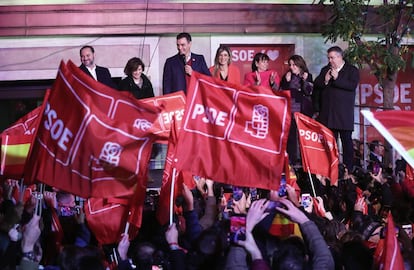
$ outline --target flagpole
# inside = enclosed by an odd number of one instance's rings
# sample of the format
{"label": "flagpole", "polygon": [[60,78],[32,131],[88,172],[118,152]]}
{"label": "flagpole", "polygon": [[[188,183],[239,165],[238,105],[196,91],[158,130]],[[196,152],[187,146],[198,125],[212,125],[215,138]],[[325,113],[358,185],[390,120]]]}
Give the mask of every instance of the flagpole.
{"label": "flagpole", "polygon": [[311,173],[308,165],[307,170],[309,177],[311,185],[312,191],[314,195],[315,199],[316,198],[316,194],[314,185],[312,175],[311,177]]}
{"label": "flagpole", "polygon": [[24,184],[24,180],[25,179],[21,178],[19,184],[19,202],[22,203],[23,203],[24,195],[24,193],[26,189],[26,185]]}
{"label": "flagpole", "polygon": [[117,253],[115,248],[113,248],[113,253],[115,264],[118,265],[119,264],[118,261]]}
{"label": "flagpole", "polygon": [[170,199],[170,210],[169,212],[170,220],[169,224],[171,225],[173,222],[173,214],[174,192],[175,187],[176,173],[176,168],[174,167],[173,169],[171,182]]}
{"label": "flagpole", "polygon": [[[126,222],[126,225],[124,230],[124,234],[128,234],[129,230],[130,224],[129,222]],[[131,212],[129,212],[129,217],[131,214]]]}

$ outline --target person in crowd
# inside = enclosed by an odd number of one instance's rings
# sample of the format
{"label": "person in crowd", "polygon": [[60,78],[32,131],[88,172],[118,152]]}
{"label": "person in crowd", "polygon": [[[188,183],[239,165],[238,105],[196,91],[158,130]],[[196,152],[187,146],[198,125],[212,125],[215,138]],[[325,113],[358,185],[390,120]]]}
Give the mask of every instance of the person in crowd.
{"label": "person in crowd", "polygon": [[250,85],[263,86],[275,90],[279,89],[280,83],[280,78],[278,74],[275,70],[268,70],[269,63],[269,59],[270,60],[268,55],[262,52],[255,54],[252,63],[251,67],[253,71],[245,74],[244,81],[244,85]]}
{"label": "person in crowd", "polygon": [[383,158],[385,149],[383,144],[378,140],[373,140],[369,145],[369,151],[370,149],[369,158],[367,169],[371,171],[376,174],[378,171],[379,167],[385,168],[384,167]]}
{"label": "person in crowd", "polygon": [[186,255],[184,250],[179,246],[178,241],[179,241],[178,237],[179,235],[178,230],[175,223],[172,223],[168,228],[165,233],[165,237],[169,247],[170,251],[169,253],[170,257],[170,261],[171,269],[173,270],[186,269],[185,257]]}
{"label": "person in crowd", "polygon": [[100,270],[109,269],[105,267],[103,254],[101,250],[96,246],[90,246],[80,247],[71,245],[67,245],[62,250],[59,255],[59,270]]}
{"label": "person in crowd", "polygon": [[143,73],[145,69],[145,66],[141,59],[136,57],[132,57],[134,58],[129,59],[124,69],[124,72],[127,77],[122,80],[119,85],[118,89],[122,91],[127,91],[133,94],[135,98],[140,99],[149,98],[154,96],[153,88],[151,83],[147,76]]}
{"label": "person in crowd", "polygon": [[[12,268],[16,267],[17,254],[20,248],[19,246],[22,235],[21,232],[21,226],[20,222],[22,216],[21,205],[15,205],[12,200],[8,199],[1,202],[0,213],[0,269],[6,268],[8,267]],[[10,189],[12,184],[4,184],[5,191]],[[5,197],[11,198],[11,194]]]}
{"label": "person in crowd", "polygon": [[84,45],[80,50],[80,55],[81,65],[78,67],[87,74],[96,80],[116,90],[116,86],[111,77],[109,69],[105,67],[99,66],[95,64],[95,51],[93,47],[89,45]]}
{"label": "person in crowd", "polygon": [[[312,118],[313,110],[311,97],[313,90],[313,85],[312,74],[310,74],[305,61],[301,55],[292,55],[288,60],[289,69],[282,78],[280,85],[280,90],[289,90],[291,94],[291,110],[292,114],[295,112],[300,112]],[[298,139],[296,122],[292,120],[289,132],[287,150],[291,164],[296,162],[299,156]]]}
{"label": "person in crowd", "polygon": [[291,93],[292,102],[291,103],[291,112],[300,112],[310,117],[314,116],[313,115],[313,110],[311,97],[313,90],[313,83],[312,74],[310,74],[307,66],[305,61],[302,56],[298,55],[292,55],[288,60],[289,69],[286,73],[282,78],[280,85],[280,90],[289,90]]}
{"label": "person in crowd", "polygon": [[[290,251],[286,251],[285,256],[280,256],[281,250],[277,250],[273,256],[272,264],[272,269],[285,269],[289,265],[297,265],[301,269],[306,265],[310,265],[312,269],[334,269],[334,261],[327,245],[314,222],[309,219],[304,212],[299,209],[289,200],[285,198],[280,198],[278,201],[282,204],[276,204],[275,209],[288,217],[294,222],[299,224],[301,232],[310,254],[309,261],[306,263],[306,255],[303,248],[303,252],[301,257],[295,256],[288,256],[286,255],[292,252],[292,246]],[[270,269],[263,266],[264,262],[261,252],[255,242],[252,232],[254,227],[269,214],[268,209],[270,202],[263,199],[253,202],[247,214],[246,223],[246,241],[238,241],[239,244],[245,247],[252,257],[253,263],[252,269]]]}
{"label": "person in crowd", "polygon": [[363,167],[364,163],[363,143],[359,140],[358,139],[354,139],[352,140],[353,144],[353,167]]}
{"label": "person in crowd", "polygon": [[352,171],[353,155],[352,134],[354,127],[354,118],[355,90],[359,81],[359,72],[357,68],[344,60],[343,51],[338,45],[328,48],[327,53],[329,64],[322,68],[320,73],[314,81],[313,102],[315,113],[314,117],[321,123],[333,131],[336,138],[340,137],[342,144],[343,155],[342,156],[343,163],[347,166],[348,170]]}
{"label": "person in crowd", "polygon": [[41,217],[35,214],[34,214],[29,222],[24,226],[23,230],[21,246],[22,258],[20,264],[19,269],[30,270],[39,269],[39,263],[42,257],[42,254],[38,247],[39,247],[38,241],[41,234],[40,221]]}
{"label": "person in crowd", "polygon": [[67,245],[73,245],[83,247],[89,245],[92,237],[89,228],[86,223],[85,214],[82,208],[76,206],[75,197],[73,194],[61,191],[56,192],[52,191],[44,191],[44,199],[47,206],[44,216],[44,222],[46,227],[44,231],[45,247],[44,249],[43,262],[49,264],[55,264],[61,248]]}
{"label": "person in crowd", "polygon": [[232,56],[230,48],[224,45],[220,45],[216,52],[213,66],[211,66],[209,70],[213,77],[232,83],[241,84],[240,69],[236,66],[231,64],[231,60]]}
{"label": "person in crowd", "polygon": [[210,72],[207,66],[205,59],[203,55],[197,54],[191,52],[192,40],[192,36],[188,33],[184,32],[178,34],[176,38],[176,42],[178,53],[175,55],[167,59],[164,66],[163,75],[163,94],[167,94],[175,92],[182,90],[186,93],[188,83],[191,75],[193,71],[195,71],[206,75],[211,76]]}

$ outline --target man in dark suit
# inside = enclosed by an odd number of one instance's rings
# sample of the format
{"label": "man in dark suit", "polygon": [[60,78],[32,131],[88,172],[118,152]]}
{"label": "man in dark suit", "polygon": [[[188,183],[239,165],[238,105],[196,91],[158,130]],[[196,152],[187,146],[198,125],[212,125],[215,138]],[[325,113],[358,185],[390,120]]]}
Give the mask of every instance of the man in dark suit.
{"label": "man in dark suit", "polygon": [[383,144],[378,140],[373,140],[369,145],[370,154],[369,155],[369,163],[367,167],[367,169],[375,173],[376,175],[378,172],[374,170],[380,168],[378,167],[384,168],[383,159],[385,148]]}
{"label": "man in dark suit", "polygon": [[96,80],[106,85],[115,89],[116,89],[116,86],[113,81],[111,77],[111,75],[108,68],[97,66],[94,61],[95,55],[95,51],[93,47],[88,45],[84,46],[80,49],[80,57],[82,64],[78,67],[82,70],[87,74]]}
{"label": "man in dark suit", "polygon": [[211,76],[210,72],[207,66],[203,55],[191,53],[191,47],[192,41],[190,33],[181,33],[177,35],[177,47],[178,53],[175,55],[167,59],[164,66],[163,77],[163,94],[166,94],[176,92],[182,90],[186,93],[186,88],[193,70],[203,74]]}
{"label": "man in dark suit", "polygon": [[354,128],[354,116],[355,94],[356,87],[359,82],[359,72],[357,68],[350,64],[344,61],[342,48],[335,46],[327,49],[329,64],[323,68],[314,82],[313,101],[316,119],[324,125],[332,130],[336,138],[340,136],[342,145],[343,155],[343,162],[347,167],[349,171],[352,171],[353,150],[352,137],[352,132]]}

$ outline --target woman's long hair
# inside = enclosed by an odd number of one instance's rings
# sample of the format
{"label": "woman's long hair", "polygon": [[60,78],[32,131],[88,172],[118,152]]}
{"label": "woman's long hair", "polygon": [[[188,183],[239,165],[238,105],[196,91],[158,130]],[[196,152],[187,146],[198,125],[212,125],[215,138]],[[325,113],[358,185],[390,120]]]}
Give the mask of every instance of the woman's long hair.
{"label": "woman's long hair", "polygon": [[226,64],[230,65],[231,61],[231,57],[232,57],[230,48],[226,46],[222,45],[220,45],[216,52],[215,58],[214,61],[214,67],[213,76],[215,77],[219,71],[219,66],[220,66],[219,62],[219,58],[220,54],[224,51],[228,53],[229,57],[228,63]]}
{"label": "woman's long hair", "polygon": [[255,54],[254,59],[253,59],[251,67],[253,72],[257,71],[258,70],[258,66],[257,68],[256,62],[258,62],[262,60],[269,61],[270,58],[269,57],[267,54],[259,52],[260,53]]}
{"label": "woman's long hair", "polygon": [[301,72],[300,72],[301,74],[299,75],[303,75],[304,72],[309,73],[309,71],[305,61],[302,56],[298,55],[293,55],[288,59],[288,63],[291,59],[293,61],[296,66],[300,68]]}

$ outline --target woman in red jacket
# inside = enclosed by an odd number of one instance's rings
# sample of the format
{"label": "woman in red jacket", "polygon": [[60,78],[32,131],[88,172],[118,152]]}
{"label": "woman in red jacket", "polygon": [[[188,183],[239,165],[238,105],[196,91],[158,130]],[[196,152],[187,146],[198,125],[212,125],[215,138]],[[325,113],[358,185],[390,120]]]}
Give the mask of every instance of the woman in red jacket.
{"label": "woman in red jacket", "polygon": [[231,65],[231,53],[230,49],[226,46],[221,45],[217,50],[213,66],[209,70],[213,77],[232,83],[241,84],[240,72],[238,67],[234,65]]}
{"label": "woman in red jacket", "polygon": [[246,74],[244,80],[244,85],[257,85],[257,86],[261,85],[269,88],[274,90],[278,90],[280,85],[280,78],[278,74],[275,70],[268,70],[269,58],[267,54],[263,53],[257,53],[254,57],[252,64],[252,72]]}

